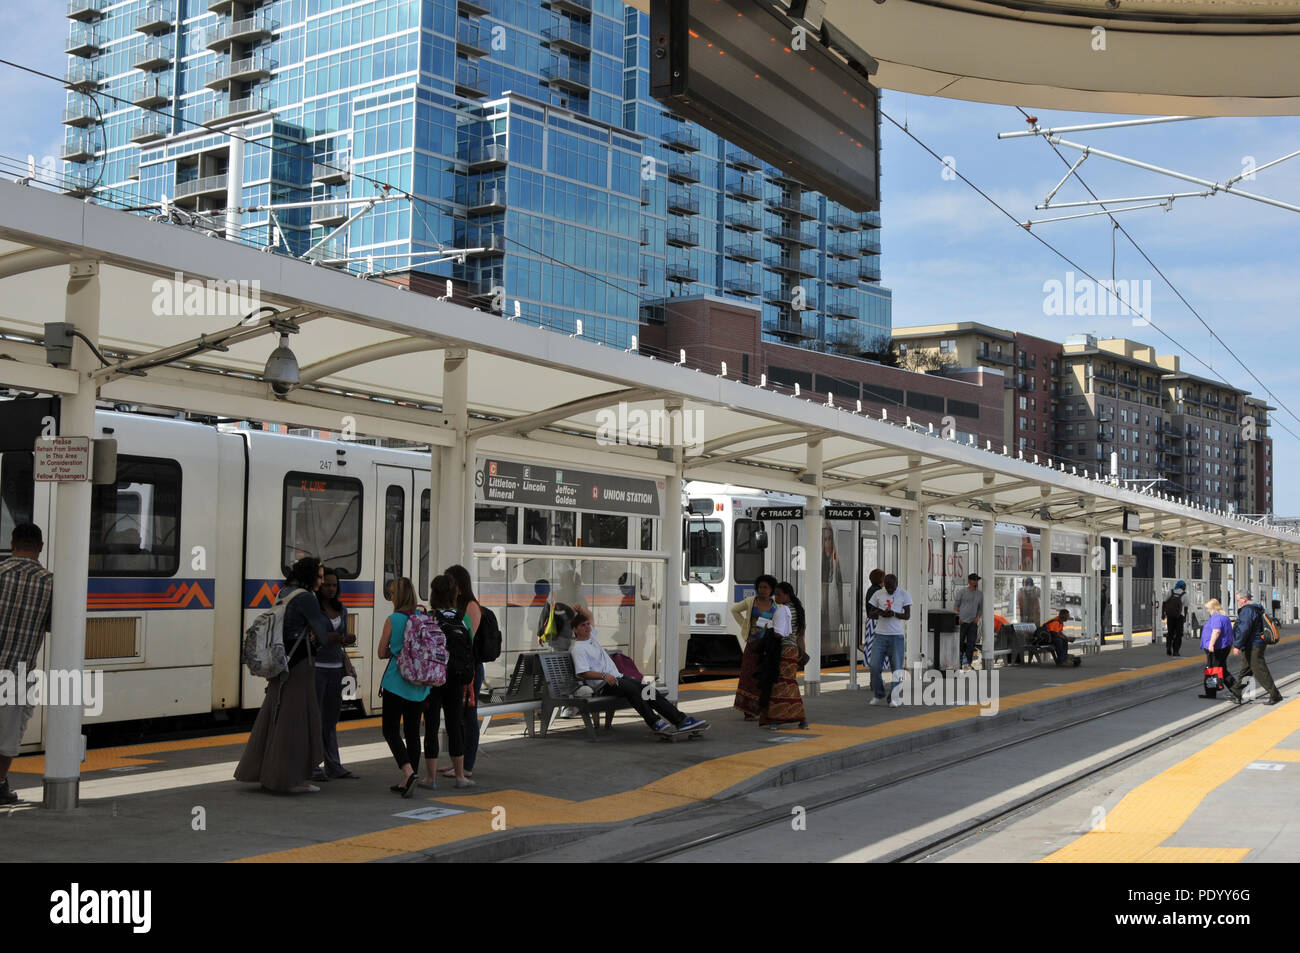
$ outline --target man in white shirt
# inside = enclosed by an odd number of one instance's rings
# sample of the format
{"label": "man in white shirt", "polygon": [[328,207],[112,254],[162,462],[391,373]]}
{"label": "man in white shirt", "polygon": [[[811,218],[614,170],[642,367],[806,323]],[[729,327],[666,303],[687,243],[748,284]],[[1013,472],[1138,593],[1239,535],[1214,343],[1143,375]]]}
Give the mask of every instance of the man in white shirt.
{"label": "man in white shirt", "polygon": [[905,622],[909,620],[913,600],[908,592],[898,587],[898,580],[896,574],[886,574],[882,588],[876,591],[869,603],[876,611],[876,633],[872,646],[871,669],[872,705],[877,704],[885,698],[885,693],[881,670],[884,656],[888,654],[894,673],[892,696],[889,704],[891,708],[901,706],[902,675],[904,668],[905,638]]}
{"label": "man in white shirt", "polygon": [[595,638],[591,620],[583,611],[577,610],[572,624],[574,641],[570,650],[576,675],[598,694],[619,695],[629,702],[652,730],[661,734],[671,734],[677,731],[701,730],[709,726],[708,722],[685,715],[665,697],[652,691],[650,700],[643,696],[644,687],[641,683],[620,674],[613,660]]}

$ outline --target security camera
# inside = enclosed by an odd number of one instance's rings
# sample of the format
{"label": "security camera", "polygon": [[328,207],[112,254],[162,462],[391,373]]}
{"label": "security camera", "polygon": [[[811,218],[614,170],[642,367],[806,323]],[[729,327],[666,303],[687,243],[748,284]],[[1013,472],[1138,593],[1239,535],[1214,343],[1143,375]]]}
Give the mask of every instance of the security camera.
{"label": "security camera", "polygon": [[287,344],[288,334],[282,332],[279,346],[274,349],[268,358],[263,374],[263,379],[277,396],[282,397],[287,396],[300,382],[299,366],[296,357]]}

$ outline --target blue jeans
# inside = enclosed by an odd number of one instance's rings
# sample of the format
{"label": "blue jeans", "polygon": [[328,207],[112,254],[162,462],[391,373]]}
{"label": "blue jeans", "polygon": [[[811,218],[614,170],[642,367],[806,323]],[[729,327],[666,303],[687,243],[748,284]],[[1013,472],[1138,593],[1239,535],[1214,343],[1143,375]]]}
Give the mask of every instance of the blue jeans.
{"label": "blue jeans", "polygon": [[884,698],[886,694],[882,678],[883,659],[887,655],[890,659],[893,671],[902,671],[905,648],[905,634],[890,635],[877,632],[872,642],[871,659],[871,688],[876,697]]}

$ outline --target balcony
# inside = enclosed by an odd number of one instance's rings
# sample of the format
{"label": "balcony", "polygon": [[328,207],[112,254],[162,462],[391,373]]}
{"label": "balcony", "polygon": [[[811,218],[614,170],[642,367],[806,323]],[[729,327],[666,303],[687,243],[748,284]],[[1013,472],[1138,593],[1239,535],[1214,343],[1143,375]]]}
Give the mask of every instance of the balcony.
{"label": "balcony", "polygon": [[152,142],[166,137],[171,131],[168,121],[160,116],[151,116],[146,117],[132,127],[130,141],[137,144]]}
{"label": "balcony", "polygon": [[349,205],[344,202],[331,202],[311,206],[310,220],[312,225],[317,225],[328,228],[334,228],[346,221],[351,214]]}
{"label": "balcony", "polygon": [[149,35],[159,35],[171,32],[174,28],[176,20],[176,12],[174,8],[162,3],[150,3],[136,15],[134,26],[135,31]]}
{"label": "balcony", "polygon": [[669,189],[667,200],[667,211],[676,214],[698,214],[700,209],[698,200],[691,195],[689,191]]}
{"label": "balcony", "polygon": [[461,62],[457,62],[455,72],[455,90],[457,94],[469,98],[481,98],[487,96],[487,85],[486,78],[481,78],[477,67]]}
{"label": "balcony", "polygon": [[468,164],[468,170],[472,173],[503,168],[508,164],[508,147],[504,142],[491,141],[478,143],[470,147],[467,160]]}
{"label": "balcony", "polygon": [[492,214],[504,211],[507,205],[507,192],[504,184],[488,183],[480,183],[461,190],[457,200],[466,206],[467,214],[473,215]]}
{"label": "balcony", "polygon": [[228,176],[223,174],[190,179],[176,182],[174,200],[195,199],[206,197],[224,197],[227,192]]}
{"label": "balcony", "polygon": [[1180,462],[1169,458],[1165,458],[1160,461],[1159,468],[1161,471],[1166,473],[1181,474],[1183,466]]}
{"label": "balcony", "polygon": [[464,248],[477,250],[465,252],[470,257],[480,257],[506,254],[506,241],[504,235],[490,229],[476,229],[458,233],[456,238],[457,244]]}
{"label": "balcony", "polygon": [[697,152],[701,147],[701,140],[697,132],[685,123],[670,122],[663,136],[665,145],[672,149],[679,150],[683,152]]}
{"label": "balcony", "polygon": [[643,183],[640,188],[640,206],[646,206],[650,205],[653,197],[653,192],[652,187],[648,184]]}
{"label": "balcony", "polygon": [[1182,438],[1185,434],[1184,429],[1180,426],[1172,424],[1166,423],[1157,428],[1157,432],[1168,436]]}
{"label": "balcony", "polygon": [[861,228],[866,229],[879,229],[881,226],[879,211],[862,213],[859,216],[859,223]]}
{"label": "balcony", "polygon": [[673,182],[689,184],[694,184],[700,182],[698,164],[693,160],[684,156],[679,156],[668,160],[668,179]]}
{"label": "balcony", "polygon": [[591,0],[550,0],[543,5],[549,6],[555,12],[566,12],[581,17],[590,17],[592,10]]}
{"label": "balcony", "polygon": [[89,57],[98,53],[102,45],[101,33],[96,26],[86,23],[74,23],[71,28],[65,50],[70,55],[82,57]]}
{"label": "balcony", "polygon": [[1188,403],[1201,404],[1201,396],[1199,392],[1186,391],[1180,399]]}
{"label": "balcony", "polygon": [[133,161],[128,165],[127,178],[130,180],[138,181],[140,177],[140,166],[138,161]]}
{"label": "balcony", "polygon": [[88,99],[81,98],[66,107],[63,111],[62,123],[74,127],[85,127],[99,122],[99,112],[92,101]]}
{"label": "balcony", "polygon": [[145,109],[167,103],[172,99],[173,86],[170,78],[164,79],[155,78],[145,80],[134,85],[127,94],[127,98],[135,105]]}
{"label": "balcony", "polygon": [[766,238],[775,242],[811,249],[817,247],[817,239],[806,234],[797,228],[779,227],[765,229],[764,234]]}
{"label": "balcony", "polygon": [[1189,463],[1186,464],[1184,472],[1189,475],[1201,473],[1201,463]]}
{"label": "balcony", "polygon": [[858,259],[859,255],[857,250],[853,243],[842,241],[831,241],[828,245],[826,250],[827,254],[836,259],[843,260],[853,260]]}
{"label": "balcony", "polygon": [[274,105],[265,95],[256,94],[226,101],[219,100],[204,113],[204,123],[234,120],[269,111]]}
{"label": "balcony", "polygon": [[785,340],[808,340],[816,336],[809,332],[805,331],[802,319],[796,320],[782,318],[774,322],[764,323],[762,330],[778,336]]}
{"label": "balcony", "polygon": [[472,0],[458,0],[458,11],[469,16],[483,16],[489,14],[490,10],[481,4]]}
{"label": "balcony", "polygon": [[781,307],[790,308],[793,292],[792,288],[783,284],[778,284],[765,287],[761,292],[762,300],[767,303]]}
{"label": "balcony", "polygon": [[806,219],[813,219],[817,217],[817,212],[814,204],[804,199],[785,196],[779,196],[767,199],[767,205],[774,210]]}
{"label": "balcony", "polygon": [[174,44],[172,38],[155,39],[147,42],[132,56],[132,64],[135,69],[146,71],[152,71],[162,69],[171,63],[174,58]]}
{"label": "balcony", "polygon": [[67,86],[72,89],[81,91],[96,88],[104,81],[105,74],[91,63],[77,63],[70,66],[65,75],[65,81]]}
{"label": "balcony", "polygon": [[342,184],[350,179],[350,154],[345,152],[337,155],[323,157],[323,161],[313,163],[312,184]]}
{"label": "balcony", "polygon": [[224,14],[230,13],[234,5],[234,0],[208,0],[207,7],[208,11],[213,13]]}
{"label": "balcony", "polygon": [[676,247],[696,247],[699,243],[697,230],[686,226],[669,227],[666,232],[666,244]]}
{"label": "balcony", "polygon": [[856,247],[861,254],[868,255],[879,255],[881,252],[881,244],[879,236],[873,231],[867,231],[857,235]]}
{"label": "balcony", "polygon": [[586,64],[573,61],[561,61],[542,68],[540,75],[544,82],[554,88],[568,90],[584,94],[588,93],[590,86],[590,69]]}
{"label": "balcony", "polygon": [[727,259],[748,263],[760,261],[762,256],[758,243],[752,242],[737,242],[726,246],[724,254]]}
{"label": "balcony", "polygon": [[250,82],[257,82],[270,78],[278,64],[263,52],[235,61],[220,61],[208,71],[204,85],[213,89],[225,88],[233,81]]}
{"label": "balcony", "polygon": [[590,55],[591,41],[591,28],[590,24],[563,17],[557,24],[542,30],[543,44],[571,55],[584,56]]}
{"label": "balcony", "polygon": [[279,26],[272,18],[264,14],[257,14],[237,20],[228,20],[209,29],[204,38],[204,45],[208,50],[219,51],[227,49],[236,43],[257,43],[271,38]]}
{"label": "balcony", "polygon": [[490,41],[485,40],[477,23],[472,22],[467,19],[458,18],[456,29],[456,48],[457,54],[475,59],[490,54]]}
{"label": "balcony", "polygon": [[841,231],[856,231],[861,227],[860,222],[860,214],[846,211],[838,211],[831,213],[828,217],[828,225],[833,229]]}
{"label": "balcony", "polygon": [[815,270],[804,264],[798,254],[792,255],[770,256],[764,262],[765,267],[774,271],[810,278],[816,275]]}
{"label": "balcony", "polygon": [[651,242],[651,229],[645,225],[641,225],[639,228],[639,245],[643,247],[648,246]]}
{"label": "balcony", "polygon": [[881,281],[881,272],[878,264],[868,261],[860,261],[858,267],[858,273],[860,281],[869,282],[877,282]]}
{"label": "balcony", "polygon": [[76,163],[88,162],[102,146],[102,137],[83,133],[69,136],[61,146],[60,157],[66,161]]}
{"label": "balcony", "polygon": [[745,171],[755,172],[761,170],[762,162],[746,150],[738,149],[731,149],[726,154],[726,163],[735,168]]}
{"label": "balcony", "polygon": [[681,283],[691,283],[698,281],[698,269],[694,266],[687,263],[669,261],[665,268],[665,277],[670,281]]}
{"label": "balcony", "polygon": [[67,18],[77,21],[87,22],[99,19],[103,14],[103,8],[107,5],[107,0],[69,0],[66,13]]}
{"label": "balcony", "polygon": [[728,278],[724,283],[725,290],[731,293],[747,297],[755,297],[760,293],[761,287],[759,282],[754,278]]}
{"label": "balcony", "polygon": [[860,308],[859,303],[854,296],[842,295],[830,295],[827,304],[826,313],[833,318],[842,319],[856,319],[860,317]]}
{"label": "balcony", "polygon": [[856,266],[852,267],[841,267],[828,269],[827,280],[833,286],[839,288],[856,288],[860,282]]}
{"label": "balcony", "polygon": [[761,230],[761,221],[758,215],[751,212],[738,212],[726,215],[725,223],[728,227],[745,232],[755,232]]}
{"label": "balcony", "polygon": [[762,185],[761,180],[754,176],[734,175],[727,175],[724,190],[727,195],[740,201],[749,202],[759,201],[762,197]]}
{"label": "balcony", "polygon": [[1097,436],[1096,438],[1098,442],[1114,442],[1115,436],[1115,432],[1114,428],[1099,427],[1097,431]]}

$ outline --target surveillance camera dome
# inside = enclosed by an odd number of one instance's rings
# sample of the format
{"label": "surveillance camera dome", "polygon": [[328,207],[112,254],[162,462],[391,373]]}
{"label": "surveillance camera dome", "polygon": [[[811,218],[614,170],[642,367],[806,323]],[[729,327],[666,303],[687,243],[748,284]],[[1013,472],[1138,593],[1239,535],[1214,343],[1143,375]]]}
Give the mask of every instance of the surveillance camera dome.
{"label": "surveillance camera dome", "polygon": [[277,396],[284,397],[300,384],[299,366],[296,357],[287,345],[287,334],[281,336],[281,343],[270,354],[265,367],[263,378]]}

